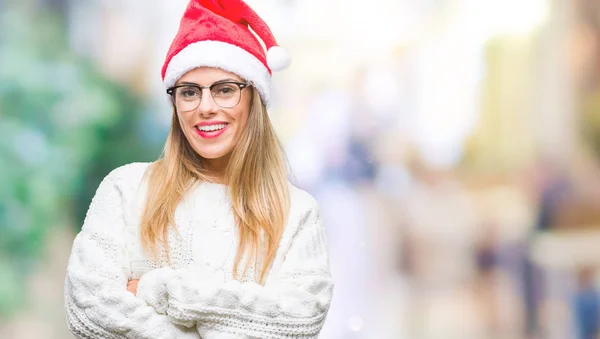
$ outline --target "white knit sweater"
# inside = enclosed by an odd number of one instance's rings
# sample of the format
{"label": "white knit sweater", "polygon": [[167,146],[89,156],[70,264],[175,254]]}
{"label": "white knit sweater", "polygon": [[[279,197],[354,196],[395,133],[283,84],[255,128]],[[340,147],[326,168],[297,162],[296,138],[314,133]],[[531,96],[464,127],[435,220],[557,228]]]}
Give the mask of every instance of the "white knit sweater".
{"label": "white knit sweater", "polygon": [[[65,280],[65,304],[68,327],[78,338],[201,338],[206,339],[229,338],[317,338],[326,316],[332,297],[333,285],[330,273],[326,234],[316,201],[307,193],[290,185],[291,207],[289,216],[276,257],[264,286],[254,283],[252,277],[261,271],[252,267],[240,282],[232,278],[233,262],[236,254],[238,234],[232,213],[227,186],[210,183],[201,183],[187,194],[176,210],[175,219],[179,231],[169,234],[171,264],[166,266],[150,259],[144,254],[139,239],[139,223],[146,192],[146,185],[142,178],[148,163],[135,163],[115,169],[101,183],[87,213],[83,227],[74,242]],[[126,290],[128,279],[140,278],[136,296]]]}

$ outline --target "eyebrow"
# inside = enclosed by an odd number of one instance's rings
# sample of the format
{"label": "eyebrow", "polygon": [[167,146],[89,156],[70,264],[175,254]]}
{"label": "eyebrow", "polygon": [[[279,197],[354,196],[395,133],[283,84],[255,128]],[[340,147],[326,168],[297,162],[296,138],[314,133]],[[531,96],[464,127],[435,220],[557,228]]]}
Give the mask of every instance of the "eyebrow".
{"label": "eyebrow", "polygon": [[[239,80],[231,78],[225,78],[227,79],[222,79],[215,82],[207,86],[211,86],[215,84],[226,82],[232,82],[230,81],[237,82],[244,82]],[[178,84],[181,85],[192,85],[201,86],[200,84],[192,82],[182,82]]]}

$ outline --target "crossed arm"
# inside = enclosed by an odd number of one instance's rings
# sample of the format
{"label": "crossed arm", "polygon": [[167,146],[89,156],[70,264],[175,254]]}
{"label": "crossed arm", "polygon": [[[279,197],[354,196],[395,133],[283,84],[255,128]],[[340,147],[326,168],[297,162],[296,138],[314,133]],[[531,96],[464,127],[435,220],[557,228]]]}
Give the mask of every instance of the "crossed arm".
{"label": "crossed arm", "polygon": [[138,281],[128,281],[123,243],[118,235],[124,227],[120,190],[109,176],[101,184],[92,202],[81,232],[75,240],[65,282],[65,303],[68,327],[79,338],[197,338],[211,331],[230,334],[242,338],[316,338],[323,324],[331,301],[333,286],[330,275],[325,234],[317,206],[308,209],[302,218],[279,270],[271,274],[264,286],[252,283],[213,281],[192,269],[175,270],[165,267],[148,272]]}

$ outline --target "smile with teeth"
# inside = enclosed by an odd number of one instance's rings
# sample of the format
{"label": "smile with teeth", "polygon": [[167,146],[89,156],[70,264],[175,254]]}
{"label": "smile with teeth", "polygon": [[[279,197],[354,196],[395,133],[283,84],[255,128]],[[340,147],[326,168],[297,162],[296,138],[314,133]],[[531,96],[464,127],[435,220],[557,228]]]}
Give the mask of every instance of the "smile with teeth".
{"label": "smile with teeth", "polygon": [[196,126],[196,127],[199,131],[208,132],[220,130],[226,127],[228,125],[226,124],[216,124],[214,125]]}

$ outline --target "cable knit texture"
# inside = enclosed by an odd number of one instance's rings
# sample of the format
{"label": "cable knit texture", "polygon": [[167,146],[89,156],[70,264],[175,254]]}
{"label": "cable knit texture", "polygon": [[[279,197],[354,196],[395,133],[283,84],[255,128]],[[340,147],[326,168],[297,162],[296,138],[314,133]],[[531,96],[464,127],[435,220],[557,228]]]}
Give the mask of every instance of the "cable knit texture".
{"label": "cable knit texture", "polygon": [[[207,339],[244,338],[276,339],[283,338],[317,338],[326,316],[332,297],[333,285],[330,273],[326,234],[317,202],[307,193],[290,185],[291,209],[278,251],[264,286],[253,281],[262,271],[252,265],[240,281],[232,279],[233,265],[237,248],[238,232],[231,209],[227,185],[201,183],[189,191],[177,208],[175,215],[177,231],[170,230],[169,236],[171,261],[167,264],[166,253],[162,252],[158,260],[152,260],[144,254],[140,241],[139,223],[146,192],[146,184],[142,179],[148,163],[135,163],[115,169],[101,183],[89,208],[82,230],[75,239],[65,281],[65,305],[69,330],[79,338],[199,338]],[[140,279],[136,296],[126,291],[128,279]]]}

